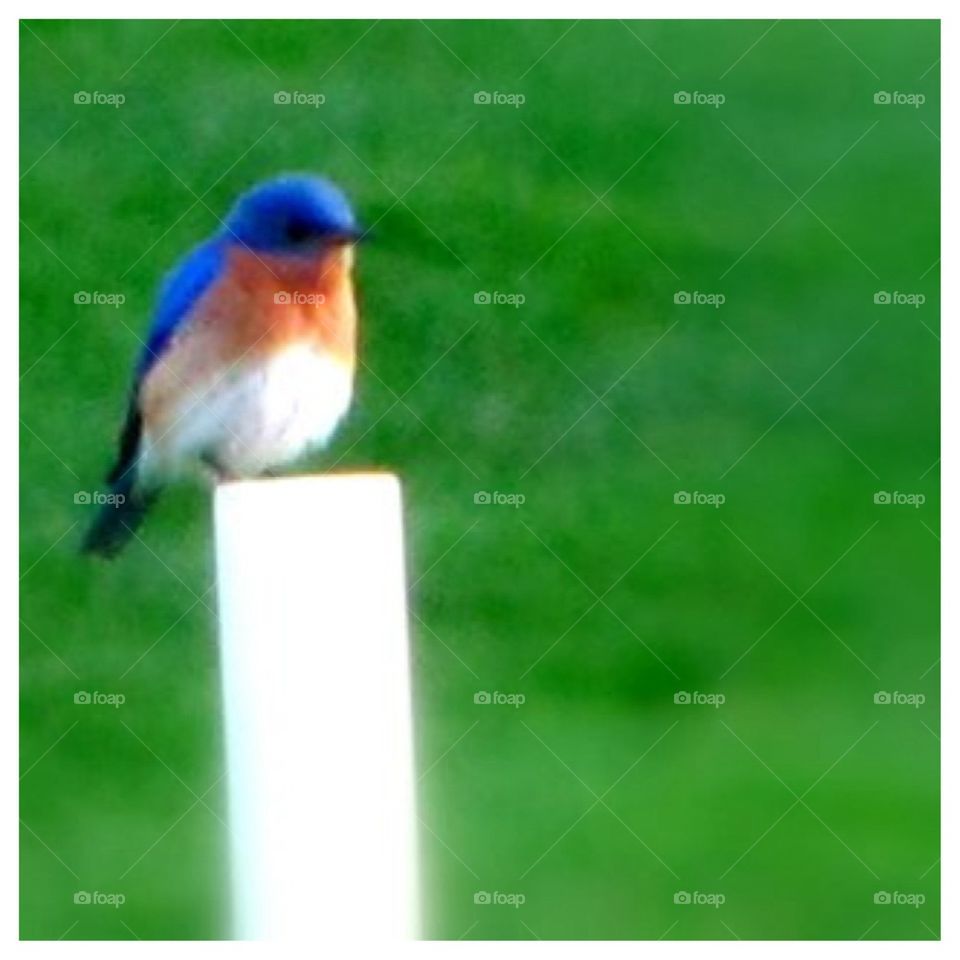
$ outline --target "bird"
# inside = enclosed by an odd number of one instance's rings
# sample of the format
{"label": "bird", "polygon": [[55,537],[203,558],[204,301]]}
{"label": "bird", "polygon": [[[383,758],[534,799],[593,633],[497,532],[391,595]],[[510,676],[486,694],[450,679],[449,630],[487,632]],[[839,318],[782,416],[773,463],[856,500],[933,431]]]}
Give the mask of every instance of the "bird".
{"label": "bird", "polygon": [[132,538],[163,488],[200,468],[214,483],[266,475],[328,444],[351,404],[356,363],[357,311],[353,277],[356,245],[365,235],[344,192],[330,180],[311,173],[282,174],[256,184],[238,198],[216,231],[178,261],[160,285],[147,338],[136,364],[116,460],[106,479],[109,490],[81,544],[85,553],[113,558]]}

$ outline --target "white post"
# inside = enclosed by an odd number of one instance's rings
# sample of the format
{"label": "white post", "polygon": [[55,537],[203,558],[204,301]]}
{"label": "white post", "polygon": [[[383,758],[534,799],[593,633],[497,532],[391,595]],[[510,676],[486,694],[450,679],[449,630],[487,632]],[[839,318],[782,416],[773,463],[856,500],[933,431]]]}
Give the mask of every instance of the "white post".
{"label": "white post", "polygon": [[337,943],[342,936],[389,942],[417,936],[410,687],[400,486],[388,473],[296,477],[224,484],[216,490],[215,514],[222,681],[226,729],[234,936],[238,939],[272,939]]}

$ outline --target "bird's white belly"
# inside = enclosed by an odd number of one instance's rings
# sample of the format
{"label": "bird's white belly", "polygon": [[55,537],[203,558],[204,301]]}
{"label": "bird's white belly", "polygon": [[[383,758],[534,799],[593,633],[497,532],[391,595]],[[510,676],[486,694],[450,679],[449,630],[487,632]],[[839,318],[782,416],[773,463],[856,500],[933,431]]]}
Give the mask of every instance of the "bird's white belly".
{"label": "bird's white belly", "polygon": [[352,393],[352,370],[309,344],[290,347],[271,356],[241,363],[220,379],[191,394],[186,388],[184,401],[174,426],[162,438],[146,437],[146,459],[166,472],[200,458],[233,476],[256,475],[272,467],[292,461],[312,447],[326,445],[349,406]]}

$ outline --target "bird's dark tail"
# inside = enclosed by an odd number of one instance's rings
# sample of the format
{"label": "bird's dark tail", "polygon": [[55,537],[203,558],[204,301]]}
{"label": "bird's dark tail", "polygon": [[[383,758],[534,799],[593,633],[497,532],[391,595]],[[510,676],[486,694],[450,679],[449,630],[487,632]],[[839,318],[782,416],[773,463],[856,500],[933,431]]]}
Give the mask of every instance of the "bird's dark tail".
{"label": "bird's dark tail", "polygon": [[142,523],[150,507],[156,498],[156,492],[142,489],[137,483],[136,468],[132,466],[110,484],[111,495],[109,501],[98,506],[96,515],[83,540],[81,549],[84,553],[109,558],[116,556],[131,538]]}

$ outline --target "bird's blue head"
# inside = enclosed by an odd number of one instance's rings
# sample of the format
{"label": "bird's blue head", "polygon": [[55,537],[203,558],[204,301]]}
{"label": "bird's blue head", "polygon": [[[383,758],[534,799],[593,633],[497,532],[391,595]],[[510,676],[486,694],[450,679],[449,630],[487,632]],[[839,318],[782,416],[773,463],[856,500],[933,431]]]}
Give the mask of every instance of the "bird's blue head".
{"label": "bird's blue head", "polygon": [[353,210],[343,193],[329,181],[316,176],[291,174],[278,177],[259,184],[241,196],[227,218],[225,232],[227,240],[263,253],[310,254],[323,247],[356,242],[361,235]]}

